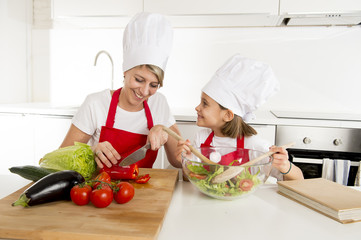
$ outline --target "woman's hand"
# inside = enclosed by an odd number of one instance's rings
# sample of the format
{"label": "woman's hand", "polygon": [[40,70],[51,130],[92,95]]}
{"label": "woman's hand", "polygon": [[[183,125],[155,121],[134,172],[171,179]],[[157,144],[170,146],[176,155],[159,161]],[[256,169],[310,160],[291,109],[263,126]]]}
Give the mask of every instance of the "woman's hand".
{"label": "woman's hand", "polygon": [[95,155],[95,160],[99,168],[103,168],[105,164],[109,169],[113,164],[115,164],[122,158],[119,154],[108,141],[104,141],[104,142],[99,143],[95,146],[91,147]]}
{"label": "woman's hand", "polygon": [[189,158],[191,158],[191,149],[190,151],[189,145],[191,145],[190,140],[187,139],[186,141],[181,141],[183,140],[178,141],[176,152],[176,157],[177,161],[182,162],[182,153]]}
{"label": "woman's hand", "polygon": [[161,125],[156,125],[152,127],[147,138],[147,143],[148,141],[151,145],[151,149],[154,151],[157,150],[163,146],[168,140],[168,134],[164,131],[163,130],[163,126]]}

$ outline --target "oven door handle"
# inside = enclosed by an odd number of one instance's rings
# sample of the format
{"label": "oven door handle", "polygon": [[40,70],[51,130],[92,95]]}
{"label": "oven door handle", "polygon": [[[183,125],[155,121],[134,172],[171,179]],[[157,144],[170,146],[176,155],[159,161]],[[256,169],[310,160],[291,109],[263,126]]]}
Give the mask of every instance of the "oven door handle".
{"label": "oven door handle", "polygon": [[[297,163],[302,163],[319,164],[323,164],[323,159],[306,158],[303,158],[293,157],[292,162]],[[350,165],[352,166],[356,166],[356,167],[360,166],[360,162],[356,161],[350,161]]]}

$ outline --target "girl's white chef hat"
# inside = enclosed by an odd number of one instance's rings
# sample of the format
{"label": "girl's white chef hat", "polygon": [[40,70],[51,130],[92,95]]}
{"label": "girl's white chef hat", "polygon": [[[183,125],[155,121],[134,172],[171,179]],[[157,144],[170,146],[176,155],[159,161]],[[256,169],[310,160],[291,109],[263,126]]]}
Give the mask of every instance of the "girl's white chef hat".
{"label": "girl's white chef hat", "polygon": [[135,15],[130,21],[124,30],[123,41],[123,72],[124,72],[136,66],[144,64],[151,64],[160,67],[164,72],[167,62],[171,50],[173,37],[173,31],[170,24],[163,15],[144,12],[142,12]]}
{"label": "girl's white chef hat", "polygon": [[274,74],[270,66],[264,63],[243,57],[237,54],[232,57],[220,68],[216,72],[209,82],[204,87],[202,91],[221,105],[226,108],[231,110],[235,114],[241,117],[246,123],[255,117],[253,113],[258,107],[267,101],[269,97],[270,97],[279,90],[279,83]]}

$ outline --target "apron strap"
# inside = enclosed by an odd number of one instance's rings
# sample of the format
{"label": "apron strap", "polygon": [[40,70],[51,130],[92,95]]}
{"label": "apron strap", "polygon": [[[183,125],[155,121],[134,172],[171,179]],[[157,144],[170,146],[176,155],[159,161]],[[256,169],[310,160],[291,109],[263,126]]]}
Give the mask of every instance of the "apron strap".
{"label": "apron strap", "polygon": [[108,127],[112,128],[114,124],[115,116],[118,103],[120,94],[121,88],[115,91],[114,92],[111,101],[107,118],[106,125]]}
{"label": "apron strap", "polygon": [[153,126],[153,121],[152,117],[151,112],[147,103],[147,101],[144,101],[143,103],[146,117],[147,119],[148,129],[150,130]]}
{"label": "apron strap", "polygon": [[238,137],[237,140],[237,148],[244,148],[244,136],[241,137],[243,138]]}
{"label": "apron strap", "polygon": [[[205,141],[201,146],[205,147],[207,146],[211,146],[212,141],[214,136],[214,132],[212,131],[209,135]],[[244,148],[244,136],[241,137],[243,138],[238,137],[237,140],[237,148]]]}
{"label": "apron strap", "polygon": [[211,146],[212,141],[214,136],[214,132],[212,131],[209,135],[206,140],[203,144],[203,146]]}
{"label": "apron strap", "polygon": [[[115,116],[118,104],[120,93],[122,88],[121,88],[113,92],[111,101],[107,118],[106,122],[106,126],[112,128],[114,128],[113,127],[115,120]],[[152,117],[151,112],[147,103],[147,101],[143,101],[143,105],[144,107],[145,113],[147,120],[148,129],[150,130],[153,126],[153,121]]]}

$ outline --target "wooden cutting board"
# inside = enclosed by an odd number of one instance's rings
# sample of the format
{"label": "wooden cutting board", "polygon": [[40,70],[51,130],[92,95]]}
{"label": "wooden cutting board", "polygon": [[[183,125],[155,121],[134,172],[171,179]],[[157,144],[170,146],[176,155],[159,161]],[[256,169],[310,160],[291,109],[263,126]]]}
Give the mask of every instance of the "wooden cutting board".
{"label": "wooden cutting board", "polygon": [[178,170],[162,169],[140,169],[140,174],[150,173],[151,178],[147,184],[132,184],[135,188],[135,194],[133,199],[129,202],[125,204],[117,204],[114,200],[107,208],[96,208],[90,203],[85,206],[78,206],[70,201],[61,201],[24,208],[20,206],[12,207],[11,205],[28,186],[23,188],[0,200],[0,238],[23,239],[69,239],[76,240],[85,239],[89,240],[96,239],[106,240],[125,239],[129,240],[138,239],[156,239],[160,230],[166,213],[171,200],[174,188],[178,178]]}

